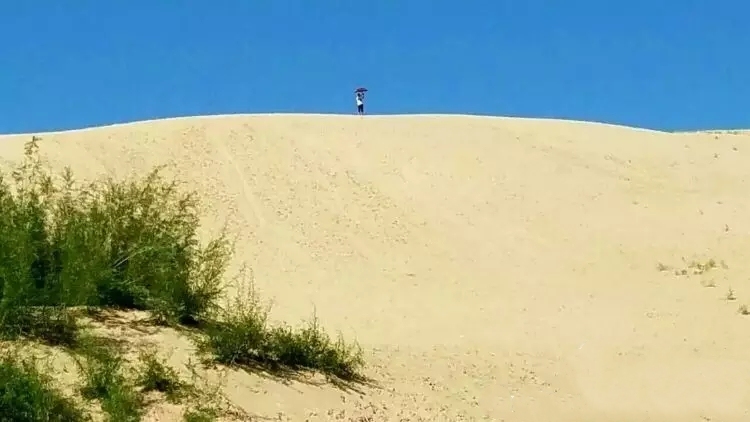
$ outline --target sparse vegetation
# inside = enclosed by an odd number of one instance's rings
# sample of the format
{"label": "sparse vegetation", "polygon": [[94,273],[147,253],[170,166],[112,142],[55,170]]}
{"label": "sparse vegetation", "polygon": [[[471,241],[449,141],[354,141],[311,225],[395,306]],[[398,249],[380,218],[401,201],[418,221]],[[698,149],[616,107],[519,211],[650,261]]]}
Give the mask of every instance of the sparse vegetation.
{"label": "sparse vegetation", "polygon": [[154,350],[141,352],[140,359],[140,368],[137,375],[137,383],[141,388],[143,392],[157,391],[165,394],[169,400],[175,402],[179,400],[184,392],[185,386],[174,369],[170,367],[163,361],[158,358]]}
{"label": "sparse vegetation", "polygon": [[[712,270],[720,267],[725,270],[729,268],[723,260],[717,263],[715,259],[712,258],[705,261],[705,262],[694,260],[687,264],[686,268],[680,268],[674,269],[674,274],[678,276],[701,275],[707,273]],[[671,270],[673,267],[659,262],[657,265],[657,270],[662,272]],[[682,262],[686,262],[684,258]]]}
{"label": "sparse vegetation", "polygon": [[[716,287],[716,282],[714,277],[706,277],[706,273],[714,269],[720,268],[726,270],[730,268],[724,260],[718,262],[712,258],[704,262],[695,260],[691,261],[686,268],[674,270],[674,275],[679,276],[702,275],[700,282],[703,287],[711,288]],[[730,286],[723,298],[727,301],[735,301],[737,298],[733,289]],[[750,307],[744,303],[738,306],[738,313],[742,315],[750,315]],[[673,268],[658,261],[656,267],[658,271],[668,271]],[[687,262],[684,257],[682,262]],[[729,230],[727,225],[725,231]]]}
{"label": "sparse vegetation", "polygon": [[707,280],[701,281],[701,284],[705,287],[711,288],[716,287],[716,283],[714,279],[711,279]]}
{"label": "sparse vegetation", "polygon": [[714,259],[710,259],[705,262],[694,261],[689,264],[688,268],[692,269],[694,274],[702,274],[711,270],[718,266]]}
{"label": "sparse vegetation", "polygon": [[112,422],[130,422],[140,420],[143,413],[143,404],[142,399],[127,378],[123,369],[123,358],[110,349],[103,348],[98,350],[91,350],[82,367],[84,378],[84,385],[80,391],[85,399],[99,399],[103,411],[108,414]]}
{"label": "sparse vegetation", "polygon": [[188,410],[183,417],[184,422],[212,422],[217,419],[218,415],[216,410],[199,406],[195,409]]}
{"label": "sparse vegetation", "polygon": [[[97,309],[112,308],[150,311],[157,323],[198,327],[201,343],[217,363],[312,369],[351,380],[364,363],[358,346],[331,340],[315,319],[300,331],[285,327],[267,327],[266,316],[255,301],[227,311],[217,305],[223,290],[223,276],[231,257],[231,244],[223,233],[202,247],[198,241],[199,220],[196,195],[180,193],[177,183],[164,180],[158,168],[139,181],[120,182],[110,179],[78,186],[69,168],[57,178],[46,171],[39,156],[38,137],[26,144],[24,162],[8,176],[0,173],[0,337],[8,341],[22,337],[64,347],[80,356],[84,385],[80,392],[85,399],[98,400],[112,421],[136,421],[143,413],[142,392],[159,391],[174,399],[184,387],[176,373],[152,354],[142,355],[142,368],[132,377],[119,353],[83,337],[76,316],[80,307],[94,314]],[[0,392],[0,415],[22,415],[12,420],[79,420],[80,413],[48,387],[50,381],[26,365],[6,360],[0,362]],[[195,409],[185,415],[185,420],[198,421],[216,416],[205,409]],[[23,419],[33,404],[33,419]]]}
{"label": "sparse vegetation", "polygon": [[245,300],[237,300],[231,311],[224,314],[224,318],[216,321],[206,327],[207,336],[202,345],[203,350],[212,353],[216,361],[230,365],[251,365],[260,364],[270,368],[282,366],[294,369],[303,368],[317,370],[346,380],[355,378],[358,371],[364,363],[361,349],[356,345],[347,345],[341,337],[335,342],[320,328],[315,316],[304,329],[296,330],[286,326],[269,327],[267,323],[267,311],[261,307],[256,299],[252,296]]}
{"label": "sparse vegetation", "polygon": [[0,358],[0,418],[5,421],[26,422],[48,421],[53,422],[79,422],[88,420],[83,411],[71,400],[52,388],[50,378],[39,371],[34,361],[30,359],[21,359],[10,354],[6,354]]}
{"label": "sparse vegetation", "polygon": [[726,295],[726,300],[731,301],[735,300],[736,298],[733,289],[730,287]]}

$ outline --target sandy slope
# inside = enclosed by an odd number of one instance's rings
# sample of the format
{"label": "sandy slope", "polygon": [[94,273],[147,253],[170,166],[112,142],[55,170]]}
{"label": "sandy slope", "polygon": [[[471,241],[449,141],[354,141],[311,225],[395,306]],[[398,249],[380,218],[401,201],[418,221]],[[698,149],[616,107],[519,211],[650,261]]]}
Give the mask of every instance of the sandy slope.
{"label": "sandy slope", "polygon": [[[43,134],[42,150],[55,166],[71,165],[81,178],[108,172],[121,177],[144,172],[159,164],[169,164],[204,197],[207,230],[218,230],[227,219],[239,237],[237,258],[253,267],[256,284],[263,298],[274,299],[273,316],[293,322],[317,313],[325,327],[358,339],[368,351],[369,371],[381,387],[364,387],[362,395],[325,386],[287,385],[245,374],[235,373],[226,392],[236,403],[259,416],[276,417],[279,411],[289,420],[350,420],[373,414],[373,420],[640,421],[750,421],[750,320],[737,312],[742,303],[750,304],[750,134],[671,134],[592,123],[455,116],[271,116],[225,116],[154,121],[56,134]],[[0,165],[17,160],[29,135],[0,137]],[[675,275],[692,261],[712,259],[727,264],[702,274]],[[724,300],[730,286],[738,299]],[[660,272],[659,262],[671,268]]]}

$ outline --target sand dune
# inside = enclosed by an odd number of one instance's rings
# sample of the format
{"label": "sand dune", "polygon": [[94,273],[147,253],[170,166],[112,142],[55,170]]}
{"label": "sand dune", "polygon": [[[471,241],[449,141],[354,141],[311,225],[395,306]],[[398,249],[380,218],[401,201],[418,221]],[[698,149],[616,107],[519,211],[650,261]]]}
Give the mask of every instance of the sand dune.
{"label": "sand dune", "polygon": [[[381,385],[348,394],[331,387],[280,384],[247,374],[236,374],[227,394],[240,405],[261,416],[274,417],[281,411],[289,420],[350,420],[370,414],[371,420],[642,421],[750,421],[750,318],[737,313],[740,305],[750,302],[750,133],[668,133],[586,122],[457,116],[234,115],[161,120],[41,135],[41,151],[56,169],[68,165],[83,179],[105,174],[126,177],[165,163],[203,197],[206,233],[215,233],[226,221],[238,238],[234,272],[243,261],[252,267],[259,294],[274,302],[273,317],[292,322],[308,318],[314,310],[326,328],[357,339],[368,353],[368,373]],[[29,134],[0,137],[0,166],[17,161]],[[718,267],[696,275],[689,263],[713,259]],[[724,298],[731,287],[737,300]]]}

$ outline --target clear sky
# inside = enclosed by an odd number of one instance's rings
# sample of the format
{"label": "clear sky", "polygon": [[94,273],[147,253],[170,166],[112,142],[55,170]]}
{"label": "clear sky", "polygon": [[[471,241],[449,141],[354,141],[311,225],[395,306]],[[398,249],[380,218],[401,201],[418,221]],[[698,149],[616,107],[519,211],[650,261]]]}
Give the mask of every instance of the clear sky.
{"label": "clear sky", "polygon": [[558,118],[599,121],[668,130],[720,128],[750,128],[750,1],[742,0],[303,0],[69,0],[8,0],[0,3],[0,133],[11,133],[65,129],[154,118],[206,114],[284,112],[289,113],[356,113],[353,88],[367,86],[367,112],[374,114],[449,113]]}

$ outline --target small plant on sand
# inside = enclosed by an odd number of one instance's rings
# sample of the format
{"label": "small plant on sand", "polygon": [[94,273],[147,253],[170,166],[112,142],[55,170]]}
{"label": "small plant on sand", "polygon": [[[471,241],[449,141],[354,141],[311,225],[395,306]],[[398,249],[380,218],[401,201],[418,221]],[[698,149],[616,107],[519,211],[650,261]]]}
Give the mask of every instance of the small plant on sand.
{"label": "small plant on sand", "polygon": [[657,271],[663,272],[671,269],[671,267],[661,262],[658,262],[656,266]]}
{"label": "small plant on sand", "polygon": [[98,399],[101,403],[102,409],[109,417],[112,422],[126,422],[139,421],[143,413],[143,400],[123,372],[123,358],[113,350],[107,348],[87,349],[88,354],[82,367],[84,378],[84,385],[81,389],[82,396],[87,399]]}
{"label": "small plant on sand", "polygon": [[220,416],[230,416],[232,420],[254,420],[249,414],[231,403],[223,393],[222,391],[225,387],[227,368],[222,371],[224,374],[212,380],[201,376],[198,371],[198,363],[190,361],[185,368],[191,373],[190,380],[186,385],[185,392],[189,398],[188,405],[183,414],[183,421],[190,422],[210,422],[217,421]]}
{"label": "small plant on sand", "polygon": [[143,392],[157,391],[165,394],[170,401],[175,402],[179,401],[186,386],[181,381],[176,371],[172,368],[168,366],[166,362],[158,358],[155,350],[148,350],[142,352],[139,357],[140,363],[138,371],[136,384],[140,386]]}
{"label": "small plant on sand", "polygon": [[727,293],[725,298],[729,301],[732,301],[736,299],[733,289],[730,287]]}
{"label": "small plant on sand", "polygon": [[738,311],[741,315],[750,315],[750,310],[747,305],[743,304],[739,306]]}
{"label": "small plant on sand", "polygon": [[50,386],[51,382],[50,378],[39,371],[34,361],[29,359],[21,359],[5,353],[0,359],[0,419],[5,421],[26,422],[46,421],[53,422],[80,422],[89,420],[75,403]]}
{"label": "small plant on sand", "polygon": [[711,279],[707,280],[702,280],[701,283],[702,286],[710,288],[716,287],[716,283],[714,279]]}
{"label": "small plant on sand", "polygon": [[702,274],[713,269],[719,267],[714,259],[710,259],[705,262],[694,261],[690,263],[689,268],[693,270],[693,274]]}
{"label": "small plant on sand", "polygon": [[213,422],[217,420],[219,412],[214,409],[197,406],[196,408],[190,409],[184,413],[183,418],[183,422]]}

